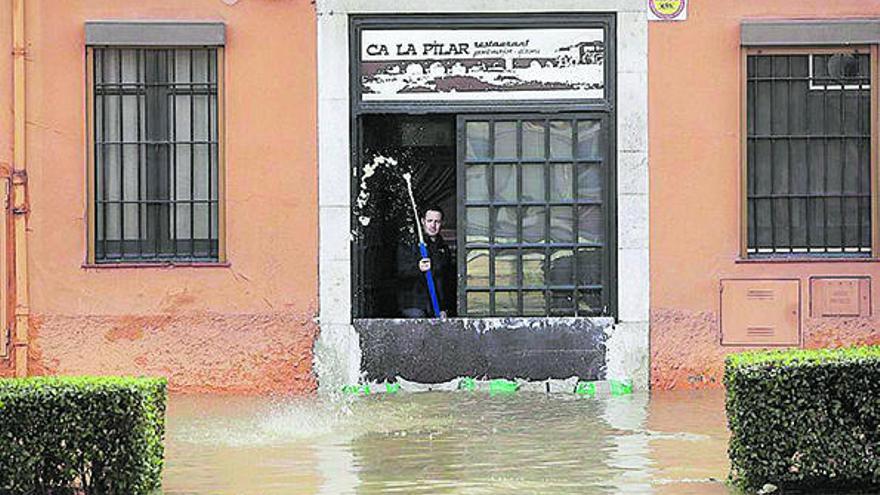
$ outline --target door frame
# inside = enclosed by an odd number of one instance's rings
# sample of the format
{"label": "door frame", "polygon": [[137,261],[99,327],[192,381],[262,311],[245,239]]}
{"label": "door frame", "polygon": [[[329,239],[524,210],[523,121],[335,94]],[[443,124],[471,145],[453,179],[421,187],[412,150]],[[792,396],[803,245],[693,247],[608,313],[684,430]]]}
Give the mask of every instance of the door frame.
{"label": "door frame", "polygon": [[[607,155],[609,169],[616,169],[617,137],[616,103],[617,99],[617,13],[599,12],[574,15],[555,13],[531,14],[527,16],[516,14],[445,14],[349,15],[348,32],[348,65],[351,159],[350,189],[349,196],[358,190],[362,157],[362,116],[366,114],[455,114],[457,118],[465,114],[499,115],[508,113],[512,115],[539,114],[549,117],[576,114],[605,114],[609,120],[607,141],[613,144]],[[361,51],[360,34],[364,29],[424,29],[438,26],[445,29],[562,28],[601,28],[604,32],[605,47],[604,70],[604,96],[599,99],[498,100],[487,103],[464,101],[362,102],[359,82],[361,77],[359,59]],[[351,319],[362,318],[363,296],[360,290],[363,268],[357,254],[355,237],[350,240],[350,269]],[[608,314],[617,316],[616,245],[614,241],[611,265],[614,269],[613,286],[609,285],[608,291],[615,291],[608,304]],[[616,187],[612,187],[615,193],[611,225],[606,225],[607,233],[616,237]],[[357,228],[357,216],[354,208],[349,208],[349,231]],[[459,227],[456,237],[461,240]],[[459,257],[462,245],[458,242]],[[459,279],[458,288],[464,287]],[[463,308],[459,299],[459,312]]]}

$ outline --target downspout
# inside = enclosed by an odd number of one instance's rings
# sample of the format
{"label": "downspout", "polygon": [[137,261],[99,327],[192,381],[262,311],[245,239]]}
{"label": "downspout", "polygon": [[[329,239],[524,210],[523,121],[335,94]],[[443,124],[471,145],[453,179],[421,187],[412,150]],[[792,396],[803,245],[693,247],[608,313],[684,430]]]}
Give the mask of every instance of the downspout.
{"label": "downspout", "polygon": [[26,185],[27,181],[26,166],[25,133],[26,118],[25,63],[26,48],[25,33],[25,0],[13,0],[13,50],[14,64],[13,68],[14,88],[13,118],[14,122],[12,188],[13,254],[14,287],[11,292],[14,302],[14,330],[13,347],[15,363],[15,375],[20,378],[28,375],[29,320],[29,300],[26,226],[28,207]]}

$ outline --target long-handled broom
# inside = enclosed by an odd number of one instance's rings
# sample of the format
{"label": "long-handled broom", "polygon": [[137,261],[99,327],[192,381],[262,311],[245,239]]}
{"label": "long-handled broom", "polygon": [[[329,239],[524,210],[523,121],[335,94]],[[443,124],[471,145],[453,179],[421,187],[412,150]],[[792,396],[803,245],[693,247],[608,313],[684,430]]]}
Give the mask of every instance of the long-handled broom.
{"label": "long-handled broom", "polygon": [[[404,173],[403,177],[406,182],[418,234],[419,244],[419,248],[422,258],[428,258],[429,255],[422,231],[417,208],[412,190],[411,177],[411,173]],[[431,268],[425,274],[435,318],[440,316],[440,311],[433,277]]]}

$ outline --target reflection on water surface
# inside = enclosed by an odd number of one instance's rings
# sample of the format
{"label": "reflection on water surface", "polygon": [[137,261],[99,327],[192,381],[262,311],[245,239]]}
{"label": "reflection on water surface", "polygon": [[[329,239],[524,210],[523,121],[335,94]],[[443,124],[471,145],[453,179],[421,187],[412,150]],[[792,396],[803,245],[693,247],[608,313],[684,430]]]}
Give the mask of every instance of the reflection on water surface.
{"label": "reflection on water surface", "polygon": [[246,397],[172,396],[169,405],[164,493],[169,494],[331,494],[416,493],[483,494],[538,493],[727,494],[723,481],[727,470],[723,391],[702,392],[667,392],[598,399],[527,393],[505,396],[460,392],[435,392],[362,397],[336,404],[312,398],[280,400]]}

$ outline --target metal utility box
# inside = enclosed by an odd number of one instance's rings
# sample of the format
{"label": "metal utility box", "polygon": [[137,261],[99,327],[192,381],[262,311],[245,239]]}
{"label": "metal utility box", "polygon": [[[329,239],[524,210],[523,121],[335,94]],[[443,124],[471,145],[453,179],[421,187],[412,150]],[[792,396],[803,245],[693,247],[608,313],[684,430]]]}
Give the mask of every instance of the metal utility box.
{"label": "metal utility box", "polygon": [[742,346],[797,346],[800,342],[800,281],[796,279],[759,280],[755,279],[721,279],[721,345]]}
{"label": "metal utility box", "polygon": [[862,317],[871,315],[871,281],[869,277],[812,277],[810,281],[810,317]]}

